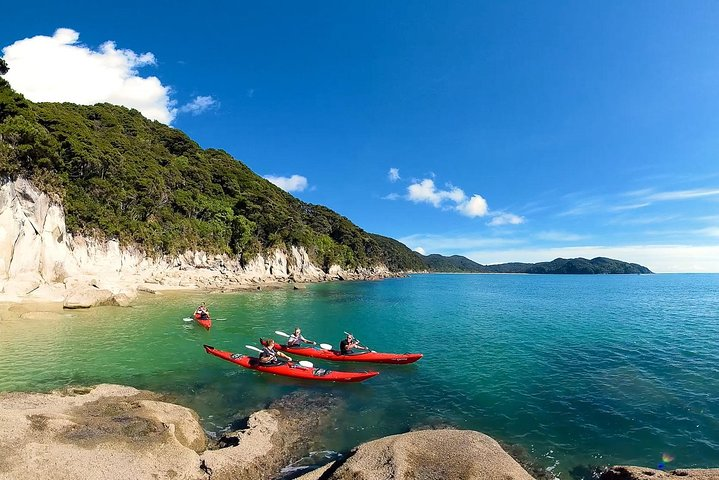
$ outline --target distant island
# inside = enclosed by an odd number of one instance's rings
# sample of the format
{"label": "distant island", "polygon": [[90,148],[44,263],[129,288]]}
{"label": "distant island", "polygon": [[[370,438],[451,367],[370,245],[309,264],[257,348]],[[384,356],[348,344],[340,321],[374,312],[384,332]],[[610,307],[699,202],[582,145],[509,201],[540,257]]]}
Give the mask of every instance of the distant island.
{"label": "distant island", "polygon": [[590,260],[583,258],[574,258],[570,259],[558,258],[550,262],[530,263],[520,263],[516,262],[490,265],[483,265],[459,255],[445,256],[437,254],[423,255],[416,253],[427,266],[430,272],[461,273],[515,273],[538,274],[653,274],[651,270],[641,265],[603,257],[597,257]]}

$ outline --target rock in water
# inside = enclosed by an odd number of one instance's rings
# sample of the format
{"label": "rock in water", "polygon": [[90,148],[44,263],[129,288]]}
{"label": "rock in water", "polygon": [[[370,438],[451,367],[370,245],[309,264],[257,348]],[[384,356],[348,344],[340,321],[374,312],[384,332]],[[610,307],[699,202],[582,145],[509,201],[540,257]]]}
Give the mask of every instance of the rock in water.
{"label": "rock in water", "polygon": [[343,461],[338,461],[300,477],[301,480],[373,480],[388,479],[397,480],[438,480],[442,479],[465,480],[532,480],[532,477],[491,438],[479,432],[466,430],[422,430],[383,438],[360,445]]}
{"label": "rock in water", "polygon": [[668,471],[657,470],[649,468],[630,466],[615,466],[602,473],[599,480],[660,480],[664,479],[709,480],[719,480],[719,468],[707,469],[679,469]]}

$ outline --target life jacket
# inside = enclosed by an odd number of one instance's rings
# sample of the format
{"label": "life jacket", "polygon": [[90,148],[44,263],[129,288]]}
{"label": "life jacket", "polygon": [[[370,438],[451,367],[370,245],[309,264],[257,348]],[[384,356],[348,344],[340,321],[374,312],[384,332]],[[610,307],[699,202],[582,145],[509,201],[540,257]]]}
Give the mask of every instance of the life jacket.
{"label": "life jacket", "polygon": [[289,346],[298,346],[300,345],[302,341],[306,341],[306,340],[301,334],[297,336],[293,333],[289,338],[287,342],[288,347]]}
{"label": "life jacket", "polygon": [[276,360],[276,353],[274,349],[269,347],[265,345],[259,355],[260,360],[261,359],[270,359],[267,361],[271,362]]}

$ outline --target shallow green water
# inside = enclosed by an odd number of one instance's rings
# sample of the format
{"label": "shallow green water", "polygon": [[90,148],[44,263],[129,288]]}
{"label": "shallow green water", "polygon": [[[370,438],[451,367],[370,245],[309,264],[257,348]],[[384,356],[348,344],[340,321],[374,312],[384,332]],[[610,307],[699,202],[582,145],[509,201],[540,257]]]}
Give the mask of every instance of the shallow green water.
{"label": "shallow green water", "polygon": [[[190,294],[163,298],[127,309],[105,308],[66,313],[59,319],[16,319],[0,323],[0,390],[44,391],[70,384],[118,383],[169,393],[199,412],[208,432],[225,428],[232,417],[254,411],[278,396],[300,389],[331,393],[344,401],[333,428],[314,441],[317,449],[345,450],[363,441],[430,423],[447,423],[484,432],[503,441],[521,445],[562,478],[583,478],[586,466],[622,463],[657,466],[665,452],[674,457],[668,468],[719,466],[719,275],[589,276],[463,275],[418,275],[407,279],[314,285],[299,291],[287,290],[215,295]],[[336,345],[346,329],[378,351],[420,351],[426,356],[415,365],[377,367],[382,374],[360,385],[315,384],[248,371],[205,354],[202,343],[245,354],[245,345],[278,329],[288,331],[299,323],[307,337]],[[200,301],[208,301],[214,318],[211,332],[183,320]],[[360,371],[367,365],[314,362],[318,365]]]}

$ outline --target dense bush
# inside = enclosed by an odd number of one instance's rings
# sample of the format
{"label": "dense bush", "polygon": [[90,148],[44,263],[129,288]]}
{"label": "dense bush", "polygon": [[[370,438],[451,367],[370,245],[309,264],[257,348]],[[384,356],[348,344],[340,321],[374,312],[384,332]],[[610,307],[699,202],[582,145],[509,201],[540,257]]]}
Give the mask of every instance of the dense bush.
{"label": "dense bush", "polygon": [[138,111],[108,104],[83,106],[67,103],[32,103],[17,93],[0,77],[0,177],[10,180],[22,175],[63,202],[69,231],[118,239],[122,244],[137,244],[150,253],[175,253],[190,249],[200,249],[213,253],[237,254],[246,261],[269,247],[304,246],[314,261],[327,269],[332,263],[347,267],[368,266],[381,262],[396,270],[423,269],[423,263],[401,243],[365,232],[347,219],[324,207],[305,203],[276,187],[222,150],[201,148],[181,131],[143,117]]}

